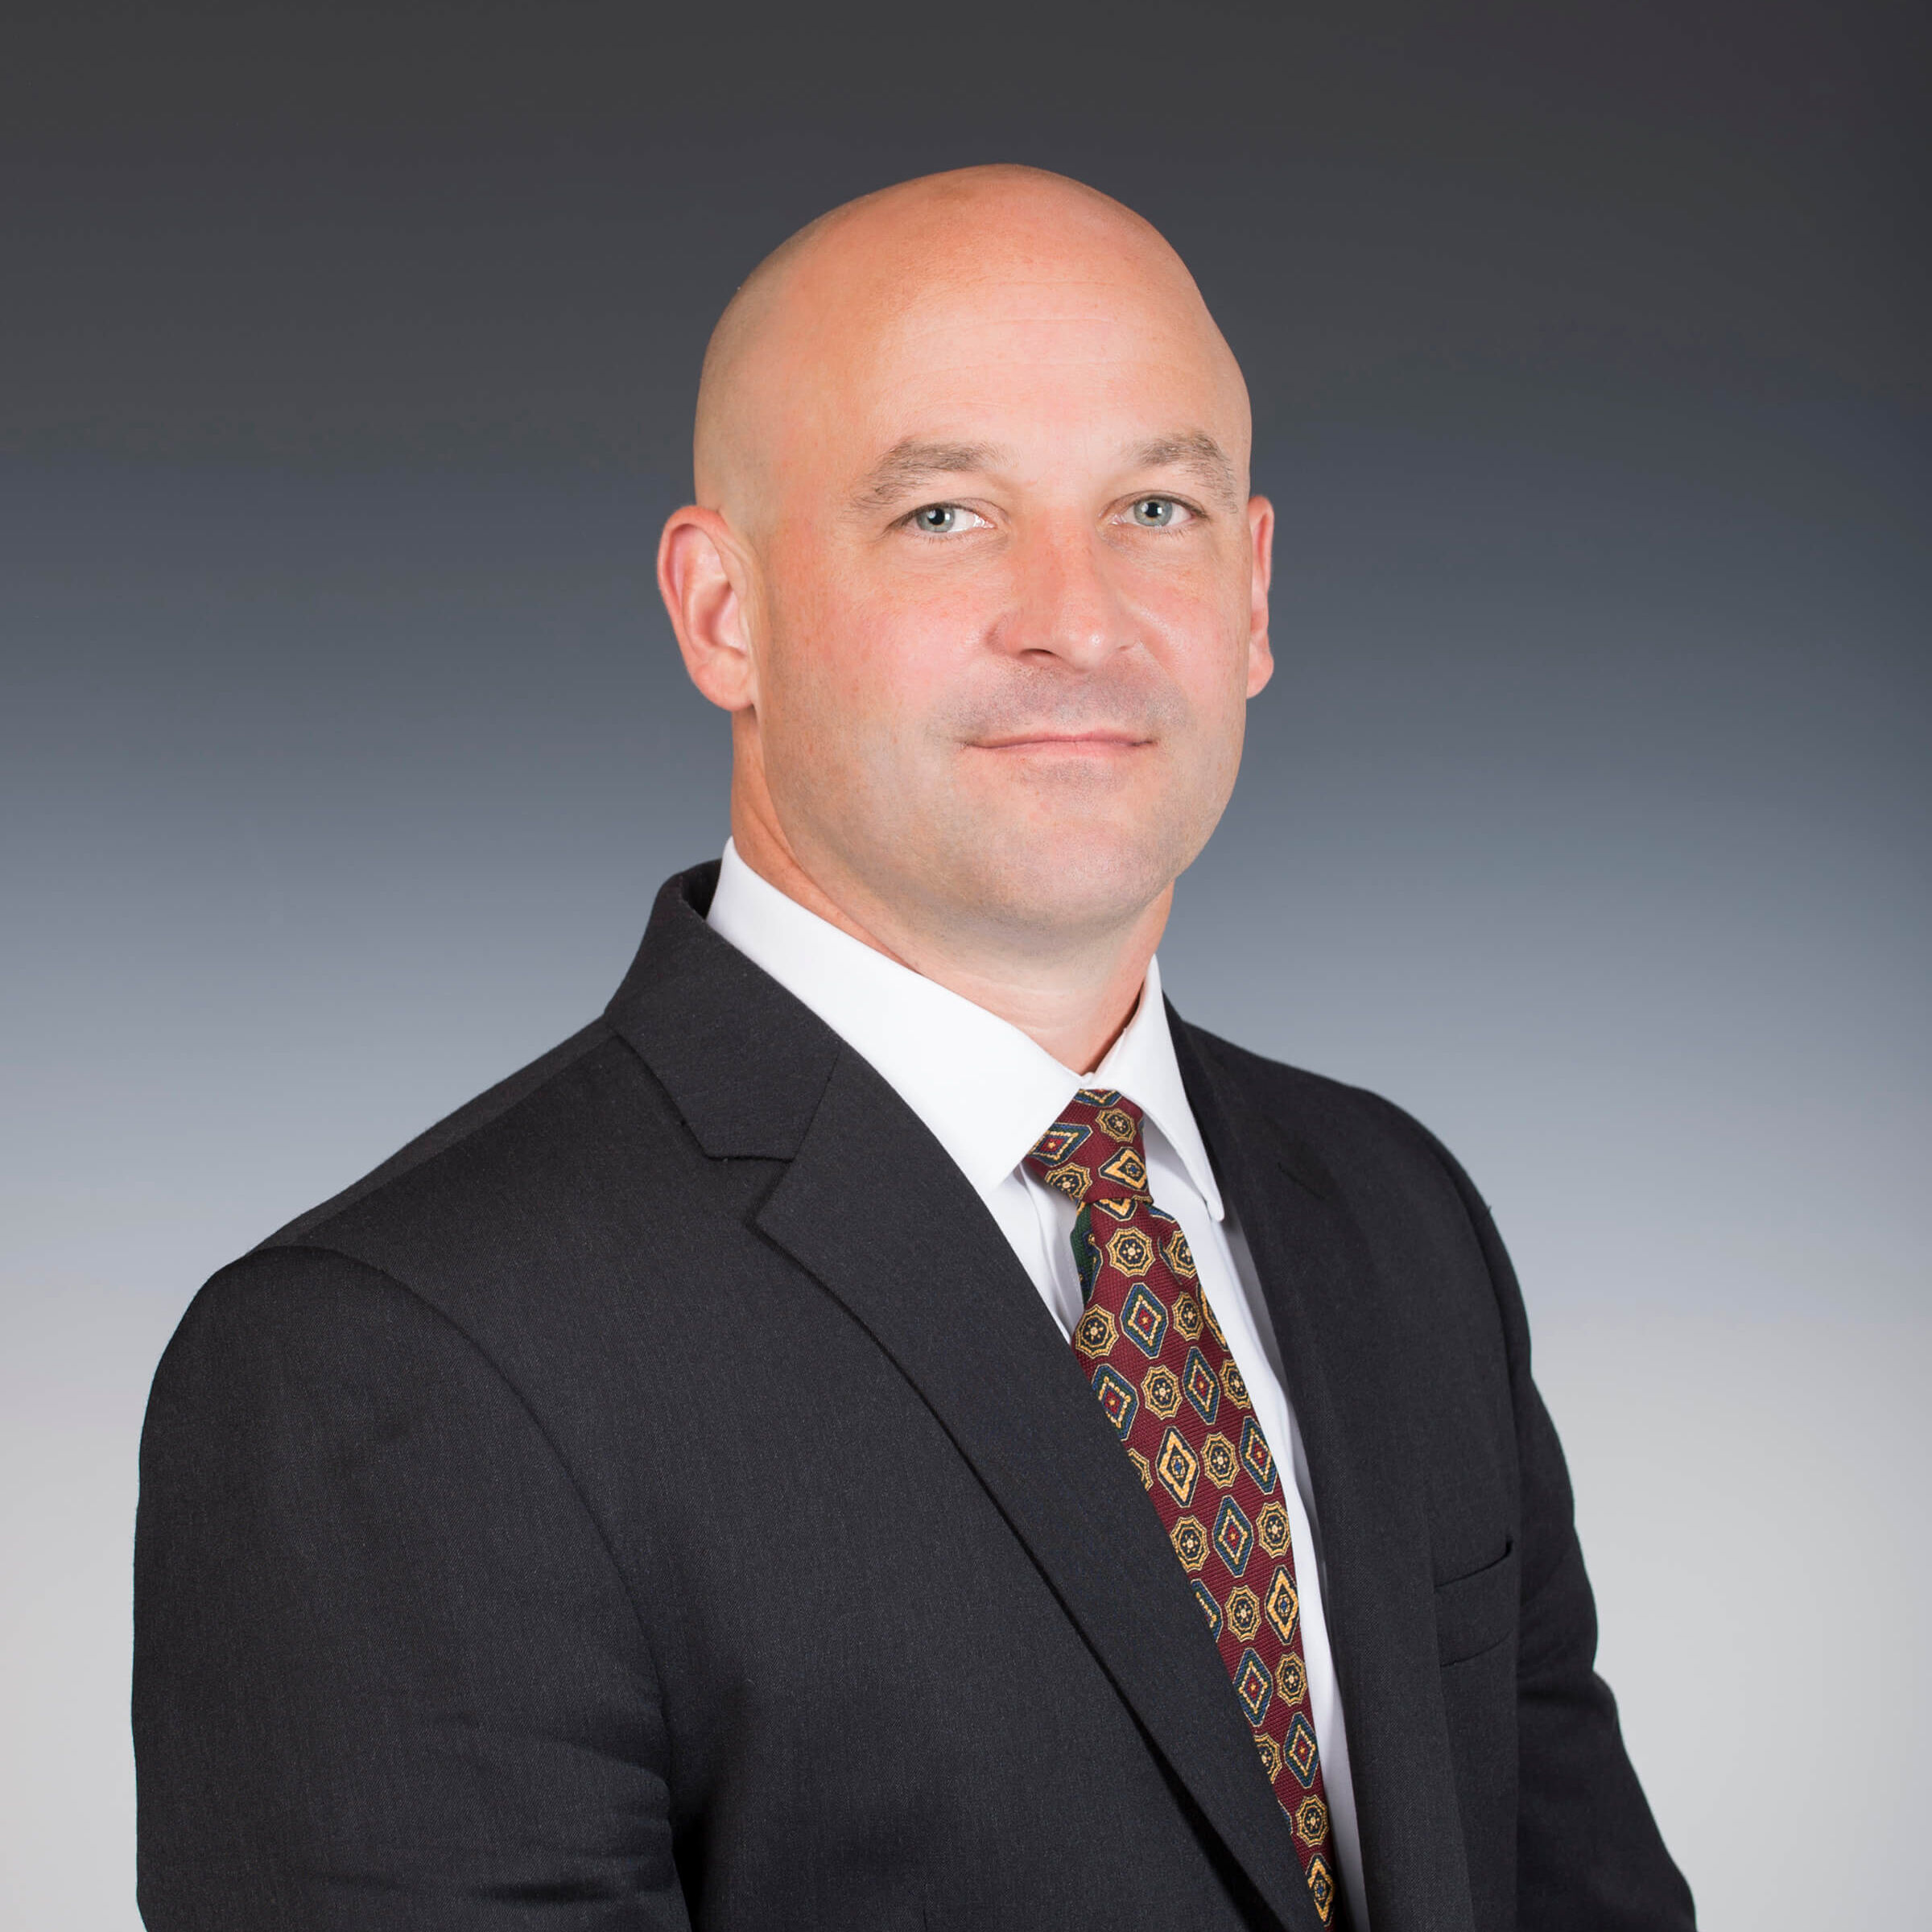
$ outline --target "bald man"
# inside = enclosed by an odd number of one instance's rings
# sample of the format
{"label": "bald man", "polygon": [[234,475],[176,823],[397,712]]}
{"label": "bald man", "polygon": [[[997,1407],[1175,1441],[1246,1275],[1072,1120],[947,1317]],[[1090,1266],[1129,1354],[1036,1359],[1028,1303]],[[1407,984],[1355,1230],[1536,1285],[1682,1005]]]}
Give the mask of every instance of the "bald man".
{"label": "bald man", "polygon": [[666,884],[631,971],[601,1018],[211,1281],[157,1374],[143,1445],[134,1678],[143,1914],[155,1932],[254,1929],[1290,1928],[1294,1932],[1670,1932],[1692,1916],[1619,1740],[1558,1443],[1530,1377],[1524,1306],[1487,1211],[1448,1154],[1386,1102],[1258,1059],[1187,1025],[1164,1002],[1155,955],[1177,878],[1208,839],[1236,780],[1246,704],[1267,683],[1270,506],[1248,491],[1249,403],[1236,364],[1174,251],[1129,210],[1058,176],[993,167],[906,183],[821,217],[753,272],[719,323],[700,385],[695,497],[664,530],[659,580],[689,675],[732,727],[731,836],[722,857]]}

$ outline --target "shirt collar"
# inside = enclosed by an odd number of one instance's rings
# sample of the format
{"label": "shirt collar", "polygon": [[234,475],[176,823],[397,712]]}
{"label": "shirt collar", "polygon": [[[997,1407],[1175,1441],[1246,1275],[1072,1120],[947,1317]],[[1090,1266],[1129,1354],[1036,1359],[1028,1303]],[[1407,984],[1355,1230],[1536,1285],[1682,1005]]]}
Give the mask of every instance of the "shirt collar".
{"label": "shirt collar", "polygon": [[712,928],[790,991],[873,1067],[939,1140],[978,1193],[986,1197],[1009,1177],[1081,1086],[1115,1088],[1137,1103],[1170,1144],[1216,1220],[1223,1216],[1222,1200],[1183,1084],[1162,997],[1158,960],[1151,960],[1134,1016],[1094,1073],[1084,1078],[1063,1066],[1018,1028],[857,940],[797,903],[751,869],[728,840],[708,919]]}
{"label": "shirt collar", "polygon": [[1157,957],[1150,960],[1141,996],[1133,1018],[1093,1074],[1076,1084],[1116,1088],[1141,1107],[1149,1122],[1166,1137],[1216,1220],[1224,1218],[1222,1199],[1208,1153],[1185,1090],[1169,1026]]}

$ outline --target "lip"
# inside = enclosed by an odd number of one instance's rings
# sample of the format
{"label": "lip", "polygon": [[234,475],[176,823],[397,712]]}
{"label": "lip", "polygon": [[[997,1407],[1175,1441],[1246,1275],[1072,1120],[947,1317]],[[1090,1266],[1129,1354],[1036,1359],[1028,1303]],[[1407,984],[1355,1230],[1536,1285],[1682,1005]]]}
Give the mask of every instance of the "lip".
{"label": "lip", "polygon": [[1035,750],[1102,752],[1133,750],[1152,743],[1151,740],[1117,733],[1092,732],[1077,733],[1031,733],[1001,739],[975,741],[974,748],[996,751]]}

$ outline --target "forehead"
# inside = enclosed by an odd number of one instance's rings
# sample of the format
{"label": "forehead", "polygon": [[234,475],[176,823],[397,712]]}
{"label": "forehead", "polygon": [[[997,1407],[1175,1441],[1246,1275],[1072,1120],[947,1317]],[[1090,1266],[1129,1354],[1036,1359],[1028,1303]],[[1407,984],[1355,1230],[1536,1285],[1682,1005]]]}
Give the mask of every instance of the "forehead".
{"label": "forehead", "polygon": [[806,357],[790,394],[819,455],[838,470],[864,466],[906,438],[994,443],[1017,451],[1050,449],[1067,457],[1145,442],[1180,422],[1206,426],[1230,448],[1245,448],[1246,402],[1238,370],[1184,273],[1138,250],[1096,248],[1063,251],[1018,247],[991,262],[980,259],[916,276],[889,274],[825,291],[800,345]]}

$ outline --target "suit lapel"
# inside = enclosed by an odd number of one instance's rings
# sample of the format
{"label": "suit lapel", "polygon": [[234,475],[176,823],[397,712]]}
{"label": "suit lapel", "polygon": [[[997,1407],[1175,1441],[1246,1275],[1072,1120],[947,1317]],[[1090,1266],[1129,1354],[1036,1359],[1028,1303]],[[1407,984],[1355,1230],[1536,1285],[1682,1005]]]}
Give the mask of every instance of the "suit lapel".
{"label": "suit lapel", "polygon": [[1254,1105],[1212,1049],[1170,1015],[1188,1096],[1251,1250],[1274,1324],[1315,1495],[1323,1550],[1326,1620],[1340,1678],[1373,1932],[1461,1932],[1470,1926],[1468,1882],[1438,1668],[1430,1558],[1419,1476],[1402,1414],[1381,1374],[1393,1318],[1361,1233],[1317,1155]]}
{"label": "suit lapel", "polygon": [[976,1473],[1155,1746],[1285,1932],[1320,1932],[1286,1823],[1261,1769],[1219,1657],[1154,1510],[1038,1295],[982,1203],[938,1142],[866,1062],[702,923],[716,873],[708,866],[671,881],[660,894],[644,943],[607,1017],[662,1081],[697,1141],[714,1158],[750,1156],[790,1163],[756,1215],[758,1227],[848,1310],[919,1393]]}
{"label": "suit lapel", "polygon": [[760,1228],[816,1278],[862,1324],[925,1400],[1019,1538],[1129,1706],[1281,1923],[1299,1932],[1319,1931],[1290,1837],[1199,1611],[1148,1500],[1037,1293],[980,1199],[939,1145],[866,1063],[848,1051],[838,1063],[798,1155],[758,1216]]}

